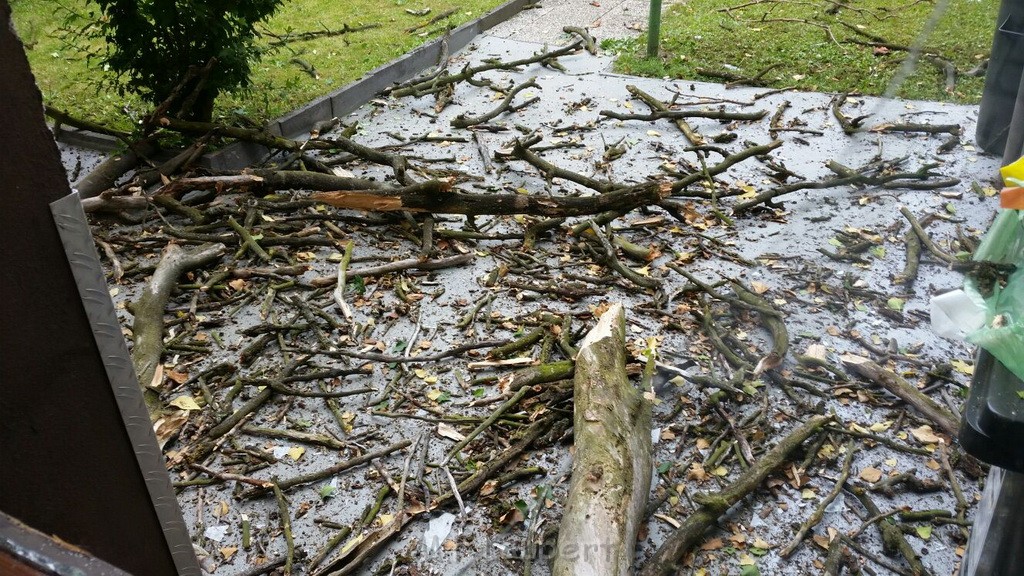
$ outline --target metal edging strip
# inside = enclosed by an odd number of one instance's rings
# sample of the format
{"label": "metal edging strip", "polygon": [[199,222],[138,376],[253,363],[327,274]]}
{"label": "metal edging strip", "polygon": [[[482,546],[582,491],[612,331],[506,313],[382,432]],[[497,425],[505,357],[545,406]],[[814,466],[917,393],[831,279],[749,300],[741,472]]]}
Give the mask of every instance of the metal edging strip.
{"label": "metal edging strip", "polygon": [[84,211],[77,192],[49,204],[99,352],[138,464],[176,569],[180,576],[201,576],[201,571],[195,556],[190,536],[172,488],[162,452],[159,448],[130,357],[112,302]]}

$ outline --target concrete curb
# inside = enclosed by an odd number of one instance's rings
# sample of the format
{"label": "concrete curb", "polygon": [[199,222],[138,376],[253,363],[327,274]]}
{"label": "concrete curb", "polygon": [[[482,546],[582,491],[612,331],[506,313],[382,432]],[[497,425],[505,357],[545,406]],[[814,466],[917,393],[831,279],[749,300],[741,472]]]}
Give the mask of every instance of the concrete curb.
{"label": "concrete curb", "polygon": [[[289,138],[300,138],[306,135],[313,123],[348,114],[364,104],[386,88],[414,77],[422,71],[436,64],[441,52],[441,39],[436,39],[423,45],[400,57],[369,72],[361,78],[270,123],[266,128],[269,132]],[[453,30],[448,40],[449,52],[454,53],[462,49],[481,33],[513,17],[534,0],[510,0],[492,11]],[[206,156],[205,161],[210,168],[222,170],[238,169],[249,166],[270,152],[267,148],[249,143],[237,142]]]}

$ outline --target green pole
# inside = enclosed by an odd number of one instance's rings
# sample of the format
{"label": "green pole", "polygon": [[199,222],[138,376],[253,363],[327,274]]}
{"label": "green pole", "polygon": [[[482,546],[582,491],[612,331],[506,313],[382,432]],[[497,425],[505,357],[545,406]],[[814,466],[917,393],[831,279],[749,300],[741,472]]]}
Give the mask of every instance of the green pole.
{"label": "green pole", "polygon": [[653,58],[657,56],[659,51],[659,43],[661,19],[661,0],[651,0],[649,16],[647,44],[647,58]]}

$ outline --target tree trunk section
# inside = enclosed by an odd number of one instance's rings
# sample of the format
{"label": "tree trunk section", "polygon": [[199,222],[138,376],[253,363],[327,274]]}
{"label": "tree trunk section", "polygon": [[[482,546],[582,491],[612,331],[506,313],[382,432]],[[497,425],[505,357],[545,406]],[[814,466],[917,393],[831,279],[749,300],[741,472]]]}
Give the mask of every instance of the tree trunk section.
{"label": "tree trunk section", "polygon": [[624,576],[633,573],[636,539],[649,493],[652,473],[651,404],[628,380],[625,370],[625,323],[622,305],[617,303],[607,310],[582,343],[576,359],[574,426],[575,452],[568,498],[559,531],[557,554],[552,572],[553,576]]}

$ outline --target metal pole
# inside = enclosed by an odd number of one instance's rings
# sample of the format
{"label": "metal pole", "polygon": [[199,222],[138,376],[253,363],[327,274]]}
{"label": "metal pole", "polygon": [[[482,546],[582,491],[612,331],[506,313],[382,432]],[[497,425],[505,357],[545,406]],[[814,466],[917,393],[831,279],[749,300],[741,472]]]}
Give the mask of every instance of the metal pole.
{"label": "metal pole", "polygon": [[650,5],[647,42],[647,58],[653,58],[657,56],[659,52],[659,44],[661,20],[661,0],[651,0]]}

